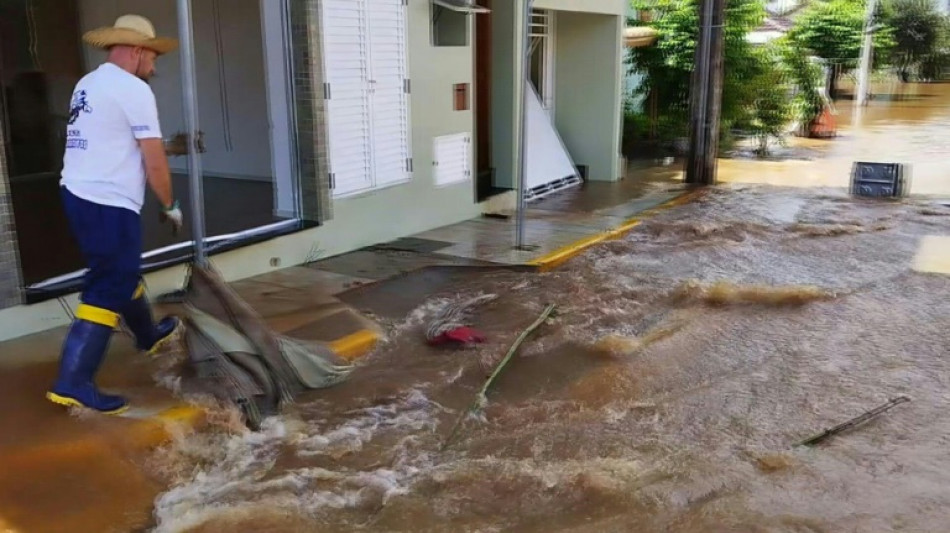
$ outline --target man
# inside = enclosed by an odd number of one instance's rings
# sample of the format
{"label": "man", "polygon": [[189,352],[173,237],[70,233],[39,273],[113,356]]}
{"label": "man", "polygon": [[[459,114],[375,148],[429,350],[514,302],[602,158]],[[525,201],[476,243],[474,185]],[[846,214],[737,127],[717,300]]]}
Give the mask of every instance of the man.
{"label": "man", "polygon": [[63,344],[58,378],[46,397],[59,405],[84,407],[115,415],[128,407],[124,398],[99,392],[93,380],[106,353],[110,339],[121,318],[134,335],[138,349],[151,353],[174,335],[180,321],[168,316],[155,325],[140,277],[142,243],[140,214],[147,182],[163,207],[163,217],[177,231],[182,225],[182,213],[173,197],[170,173],[161,135],[155,98],[147,82],[154,73],[155,58],[176,48],[177,40],[156,37],[152,24],[142,16],[126,15],[118,18],[113,26],[96,29],[83,35],[85,43],[108,50],[108,61],[79,80],[71,100],[61,184],[62,201],[74,235],[88,268],[76,317]]}

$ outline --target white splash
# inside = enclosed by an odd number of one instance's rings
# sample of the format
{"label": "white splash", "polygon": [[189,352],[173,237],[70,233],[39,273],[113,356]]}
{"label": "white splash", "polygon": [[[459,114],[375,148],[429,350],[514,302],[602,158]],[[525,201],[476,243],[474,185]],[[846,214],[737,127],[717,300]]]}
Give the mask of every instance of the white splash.
{"label": "white splash", "polygon": [[[253,513],[252,509],[284,510],[303,516],[311,516],[321,509],[340,509],[366,505],[385,505],[391,497],[408,493],[414,478],[434,464],[428,453],[423,452],[419,434],[436,430],[435,414],[446,409],[427,398],[421,390],[412,390],[396,402],[353,411],[346,421],[334,427],[326,427],[326,423],[293,421],[277,417],[266,420],[260,432],[248,432],[230,436],[197,437],[179,443],[177,452],[200,465],[185,475],[176,486],[158,498],[155,505],[156,533],[169,533],[187,530],[224,516],[234,517]],[[383,434],[402,436],[394,447],[392,464],[361,470],[307,467],[275,473],[274,466],[281,450],[290,447],[298,457],[337,456],[359,451],[364,445]]]}

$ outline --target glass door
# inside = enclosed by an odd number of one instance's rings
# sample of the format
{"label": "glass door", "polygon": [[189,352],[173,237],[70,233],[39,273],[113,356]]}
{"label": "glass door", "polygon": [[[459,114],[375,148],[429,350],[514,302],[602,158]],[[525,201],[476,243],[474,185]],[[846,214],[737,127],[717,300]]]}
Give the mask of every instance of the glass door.
{"label": "glass door", "polygon": [[[203,148],[201,158],[206,242],[210,248],[299,224],[300,211],[288,0],[202,0],[191,2],[199,121]],[[58,186],[65,136],[65,123],[71,92],[78,80],[106,60],[106,53],[81,43],[81,34],[93,28],[112,25],[117,17],[130,12],[149,18],[160,35],[178,37],[176,0],[111,0],[1,0],[0,9],[0,113],[24,278],[27,288],[41,289],[78,278],[83,266],[60,208]],[[169,152],[175,195],[185,210],[186,226],[177,238],[159,220],[159,205],[149,191],[142,213],[145,264],[152,267],[176,261],[191,254],[190,193],[180,54],[176,51],[160,58],[150,84],[156,97],[162,129]]]}

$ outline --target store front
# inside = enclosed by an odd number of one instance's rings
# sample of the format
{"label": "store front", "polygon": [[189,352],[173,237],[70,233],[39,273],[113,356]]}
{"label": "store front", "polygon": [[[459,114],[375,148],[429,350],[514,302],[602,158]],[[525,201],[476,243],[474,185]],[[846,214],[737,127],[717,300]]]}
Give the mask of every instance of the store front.
{"label": "store front", "polygon": [[[313,137],[312,121],[298,121],[298,113],[306,111],[307,101],[296,98],[301,89],[309,91],[307,69],[295,77],[297,66],[307,64],[293,40],[310,38],[291,23],[292,0],[205,0],[193,3],[191,17],[200,139],[205,233],[208,248],[239,245],[312,225],[319,217],[302,196],[301,167],[314,158],[299,149],[301,138]],[[160,35],[177,36],[179,24],[176,0],[112,0],[3,0],[0,4],[0,122],[21,275],[28,302],[76,287],[84,267],[60,206],[58,190],[71,94],[76,81],[105,60],[105,53],[82,44],[81,34],[96,27],[112,25],[117,17],[130,12],[150,18]],[[187,212],[191,207],[187,151],[191,146],[185,120],[181,58],[177,52],[159,58],[156,75],[150,82],[155,94],[173,176],[175,195],[186,210],[186,228],[176,237],[159,220],[159,206],[149,192],[142,212],[146,270],[188,260],[193,250]]]}

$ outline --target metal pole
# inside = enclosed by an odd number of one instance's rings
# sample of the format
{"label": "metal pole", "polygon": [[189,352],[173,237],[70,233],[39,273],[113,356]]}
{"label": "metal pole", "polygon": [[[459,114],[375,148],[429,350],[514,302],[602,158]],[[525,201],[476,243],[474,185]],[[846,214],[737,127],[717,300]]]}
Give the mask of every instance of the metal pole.
{"label": "metal pole", "polygon": [[520,121],[519,154],[518,193],[516,215],[516,249],[525,249],[525,224],[527,161],[527,136],[526,132],[527,124],[527,111],[528,85],[530,78],[530,35],[533,0],[524,0],[523,48],[522,52],[523,60],[523,74],[521,82],[521,102]]}
{"label": "metal pole", "polygon": [[876,2],[875,0],[867,0],[867,9],[864,30],[864,38],[862,46],[862,53],[860,65],[858,92],[856,102],[856,109],[866,105],[869,91],[869,80],[873,42],[873,19]]}
{"label": "metal pole", "polygon": [[201,158],[198,143],[199,123],[198,119],[197,86],[195,68],[191,0],[177,0],[177,6],[180,46],[183,102],[188,142],[188,157],[192,232],[194,244],[194,261],[199,264],[203,264],[207,261],[204,244],[205,233],[203,191]]}

